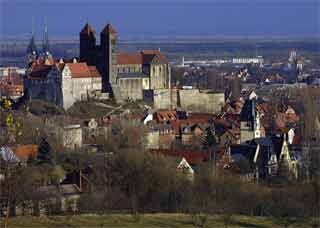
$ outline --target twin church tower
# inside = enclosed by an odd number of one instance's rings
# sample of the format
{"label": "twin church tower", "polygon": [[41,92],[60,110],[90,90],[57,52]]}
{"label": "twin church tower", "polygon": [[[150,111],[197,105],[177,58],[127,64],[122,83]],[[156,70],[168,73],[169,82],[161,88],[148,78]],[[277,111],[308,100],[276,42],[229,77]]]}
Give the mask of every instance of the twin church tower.
{"label": "twin church tower", "polygon": [[100,33],[100,45],[96,45],[96,34],[94,29],[87,23],[81,31],[80,34],[80,62],[87,62],[88,65],[95,65],[101,74],[102,78],[102,88],[105,93],[111,91],[111,84],[116,84],[116,75],[117,53],[116,49],[117,37],[117,33],[111,24],[107,24],[104,28]]}
{"label": "twin church tower", "polygon": [[36,59],[41,56],[44,57],[51,57],[50,47],[49,45],[48,28],[46,20],[45,19],[44,32],[44,33],[42,45],[42,49],[38,51],[35,40],[35,34],[34,23],[32,20],[32,35],[29,44],[27,48],[28,61],[30,62]]}

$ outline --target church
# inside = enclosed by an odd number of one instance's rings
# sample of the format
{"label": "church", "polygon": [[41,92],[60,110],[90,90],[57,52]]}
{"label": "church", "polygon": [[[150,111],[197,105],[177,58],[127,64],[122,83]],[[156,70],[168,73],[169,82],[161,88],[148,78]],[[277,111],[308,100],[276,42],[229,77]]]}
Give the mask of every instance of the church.
{"label": "church", "polygon": [[164,89],[169,88],[170,76],[170,66],[165,55],[158,50],[145,50],[135,53],[122,53],[118,52],[117,44],[118,42],[118,34],[111,24],[107,24],[100,33],[100,45],[96,45],[96,33],[92,26],[87,23],[80,32],[80,62],[85,62],[89,65],[96,66],[102,77],[102,91],[113,95],[117,101],[134,100],[142,100],[148,97],[153,97],[153,91],[156,89]]}

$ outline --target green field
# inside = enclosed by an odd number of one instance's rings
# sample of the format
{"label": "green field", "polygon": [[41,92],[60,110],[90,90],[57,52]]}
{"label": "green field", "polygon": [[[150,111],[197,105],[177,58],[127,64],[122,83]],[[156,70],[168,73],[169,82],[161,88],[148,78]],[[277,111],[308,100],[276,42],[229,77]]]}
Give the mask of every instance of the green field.
{"label": "green field", "polygon": [[[30,217],[18,217],[9,219],[8,228],[19,227],[63,227],[91,227],[134,228],[195,228],[201,227],[199,224],[200,218],[189,215],[181,214],[146,214],[137,216],[113,214],[111,215],[92,215],[70,216]],[[264,217],[232,216],[202,216],[205,221],[204,223],[206,228],[217,227],[226,227],[230,228],[241,227],[269,228],[285,227],[285,219],[275,219]],[[314,224],[313,226],[311,220],[300,220],[290,219],[289,225],[288,227],[318,227]]]}

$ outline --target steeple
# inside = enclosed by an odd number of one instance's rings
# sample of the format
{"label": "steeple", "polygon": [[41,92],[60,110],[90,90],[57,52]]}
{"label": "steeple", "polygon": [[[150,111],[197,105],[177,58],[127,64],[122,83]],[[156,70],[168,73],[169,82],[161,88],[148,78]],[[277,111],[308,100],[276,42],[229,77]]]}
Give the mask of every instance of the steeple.
{"label": "steeple", "polygon": [[44,55],[46,55],[50,54],[49,40],[48,35],[48,30],[47,21],[45,17],[44,32],[44,34],[42,47],[42,51]]}
{"label": "steeple", "polygon": [[34,19],[32,16],[32,33],[31,38],[29,44],[27,48],[27,54],[29,58],[32,57],[36,57],[37,55],[37,48],[35,42],[35,34],[34,23]]}

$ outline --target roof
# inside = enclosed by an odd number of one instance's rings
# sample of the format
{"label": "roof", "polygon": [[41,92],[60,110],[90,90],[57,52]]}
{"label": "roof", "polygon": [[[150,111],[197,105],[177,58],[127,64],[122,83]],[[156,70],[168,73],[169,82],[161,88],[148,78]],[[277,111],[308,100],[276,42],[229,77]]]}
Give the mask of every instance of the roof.
{"label": "roof", "polygon": [[178,118],[177,112],[175,111],[171,111],[167,110],[169,111],[158,111],[153,114],[154,118],[158,123],[163,122],[177,120]]}
{"label": "roof", "polygon": [[46,79],[47,75],[51,70],[52,69],[52,65],[38,64],[34,66],[33,65],[31,73],[29,75],[30,78],[37,79]]}
{"label": "roof", "polygon": [[111,24],[107,24],[101,32],[101,33],[105,34],[110,33],[115,33],[113,34],[118,33],[116,31]]}
{"label": "roof", "polygon": [[198,164],[202,162],[209,161],[210,159],[210,157],[211,151],[205,151],[207,152],[201,151],[189,151],[180,149],[153,149],[149,151],[154,154],[161,154],[167,156],[169,156],[185,158],[189,164],[193,165]]}
{"label": "roof", "polygon": [[50,196],[56,196],[61,195],[65,196],[79,194],[81,193],[80,189],[74,184],[63,184],[59,185],[53,185],[41,186],[38,191],[39,191],[39,193]]}
{"label": "roof", "polygon": [[82,62],[78,63],[67,63],[66,66],[70,69],[72,78],[79,78],[96,77],[101,77],[97,70],[95,66],[88,66],[85,62]]}
{"label": "roof", "polygon": [[162,63],[168,63],[168,61],[165,55],[158,50],[143,50],[142,49],[141,54],[143,57],[143,64],[149,64],[153,61],[155,57],[158,58],[159,58],[159,62]]}
{"label": "roof", "polygon": [[36,158],[38,153],[38,145],[30,144],[26,144],[28,145],[18,145],[14,147],[1,147],[0,150],[0,157],[6,161],[15,162],[21,161],[25,161],[29,159],[30,158]]}
{"label": "roof", "polygon": [[18,159],[15,155],[13,151],[10,147],[6,146],[2,146],[1,148],[0,146],[0,158],[1,158],[5,161],[13,162],[17,162],[19,161]]}
{"label": "roof", "polygon": [[88,66],[90,73],[91,77],[101,77],[101,76],[96,67],[94,66]]}
{"label": "roof", "polygon": [[95,31],[92,26],[90,26],[87,22],[86,24],[81,31],[80,34],[85,35],[95,35]]}
{"label": "roof", "polygon": [[125,65],[132,64],[138,64],[140,65],[145,64],[149,64],[156,58],[160,59],[159,60],[159,63],[167,64],[169,62],[168,61],[165,55],[159,51],[157,50],[144,50],[139,53],[119,53],[117,56],[117,64],[121,64]]}
{"label": "roof", "polygon": [[38,145],[30,144],[26,144],[28,145],[23,145],[13,148],[13,150],[16,156],[20,161],[23,160],[28,160],[30,158],[36,158],[38,153]]}
{"label": "roof", "polygon": [[141,64],[143,63],[142,59],[142,55],[139,53],[119,53],[117,56],[117,64],[122,64],[126,65],[131,64]]}

